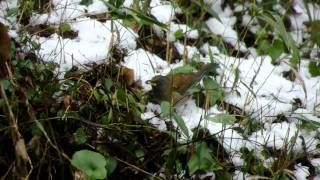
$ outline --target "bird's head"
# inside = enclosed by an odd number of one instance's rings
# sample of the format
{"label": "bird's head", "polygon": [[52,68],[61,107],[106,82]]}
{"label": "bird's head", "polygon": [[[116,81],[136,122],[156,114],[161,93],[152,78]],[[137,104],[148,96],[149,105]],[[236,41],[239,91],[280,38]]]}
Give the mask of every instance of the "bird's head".
{"label": "bird's head", "polygon": [[167,85],[168,87],[168,78],[165,76],[158,75],[158,76],[153,77],[151,80],[147,81],[148,82],[146,83],[151,85],[153,90],[155,89],[160,91],[166,88]]}
{"label": "bird's head", "polygon": [[152,90],[148,93],[151,95],[151,100],[155,102],[159,102],[168,96],[170,96],[170,92],[171,88],[169,87],[170,85],[169,78],[165,76],[158,75],[158,76],[153,77],[151,80],[147,81],[147,84],[149,84],[152,86]]}

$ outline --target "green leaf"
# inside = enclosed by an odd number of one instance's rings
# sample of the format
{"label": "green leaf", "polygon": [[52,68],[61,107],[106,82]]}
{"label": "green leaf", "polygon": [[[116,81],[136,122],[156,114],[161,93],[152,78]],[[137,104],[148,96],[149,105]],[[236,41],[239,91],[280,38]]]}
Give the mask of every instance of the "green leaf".
{"label": "green leaf", "polygon": [[103,96],[100,92],[99,89],[94,89],[93,91],[93,95],[99,104],[100,103],[104,101],[104,97]]}
{"label": "green leaf", "polygon": [[196,173],[198,171],[202,171],[204,172],[221,170],[222,168],[220,165],[220,163],[214,159],[213,159],[211,155],[212,151],[210,150],[205,142],[198,142],[196,145],[196,150],[192,155],[187,164],[189,170],[189,174],[192,175]]}
{"label": "green leaf", "polygon": [[197,93],[201,91],[201,87],[198,87],[200,86],[193,84],[195,85],[193,85],[189,88],[188,88],[187,92],[190,94]]}
{"label": "green leaf", "polygon": [[259,55],[261,55],[268,54],[270,47],[270,42],[266,40],[263,40],[259,41],[259,43],[257,49]]}
{"label": "green leaf", "polygon": [[283,170],[279,170],[274,174],[273,179],[276,180],[289,180],[292,178],[289,178],[287,174]]}
{"label": "green leaf", "polygon": [[108,157],[106,160],[106,166],[107,172],[107,176],[109,176],[113,173],[117,166],[117,161],[116,159],[112,157]]}
{"label": "green leaf", "polygon": [[167,153],[166,166],[167,172],[168,170],[171,174],[173,172],[174,166],[177,159],[177,153],[176,149],[167,149],[165,153]]}
{"label": "green leaf", "polygon": [[20,69],[24,68],[32,70],[34,70],[34,65],[31,60],[25,60],[23,61],[19,61],[17,65]]}
{"label": "green leaf", "polygon": [[320,63],[314,62],[316,61],[311,61],[309,64],[308,69],[309,67],[309,71],[312,77],[320,76]]}
{"label": "green leaf", "polygon": [[270,46],[269,54],[272,59],[272,63],[275,64],[277,60],[285,50],[285,45],[284,47],[283,41],[279,40],[275,40],[271,47]]}
{"label": "green leaf", "polygon": [[185,65],[185,66],[178,67],[174,69],[171,70],[170,74],[174,75],[174,74],[189,73],[193,72],[195,69],[195,68],[189,65]]}
{"label": "green leaf", "polygon": [[170,103],[166,101],[162,101],[160,106],[161,108],[161,112],[163,116],[164,117],[169,116],[171,113],[171,107]]}
{"label": "green leaf", "polygon": [[141,149],[137,149],[135,152],[136,157],[142,162],[144,161],[144,158],[145,154],[143,150]]}
{"label": "green leaf", "polygon": [[227,124],[230,125],[234,124],[234,123],[236,120],[235,115],[223,114],[217,114],[213,117],[209,117],[211,116],[205,117],[209,120],[217,123]]}
{"label": "green leaf", "polygon": [[319,46],[320,46],[320,33],[319,35],[320,29],[320,20],[316,20],[309,22],[311,23],[310,30],[310,39]]}
{"label": "green leaf", "polygon": [[179,30],[175,31],[174,35],[176,39],[181,39],[184,35],[184,34],[182,29],[177,29]]}
{"label": "green leaf", "polygon": [[107,163],[105,157],[99,153],[93,151],[87,150],[81,150],[76,152],[75,152],[72,157],[71,164],[75,167],[84,172],[89,178],[96,179],[102,179],[106,178],[107,174],[106,165]]}
{"label": "green leaf", "polygon": [[105,115],[100,118],[100,123],[104,125],[107,125],[109,122],[109,120],[107,116]]}
{"label": "green leaf", "polygon": [[234,69],[235,78],[231,89],[234,90],[234,89],[237,85],[239,81],[240,77],[240,71],[238,67],[236,67],[235,71]]}
{"label": "green leaf", "polygon": [[221,85],[217,83],[216,80],[209,78],[205,77],[203,80],[204,85],[206,92],[207,99],[209,100],[210,105],[215,105],[218,100],[222,100],[224,96],[224,94],[223,89],[219,86]]}
{"label": "green leaf", "polygon": [[112,86],[113,86],[113,81],[109,78],[105,78],[107,79],[104,79],[103,85],[105,89],[105,90],[109,92]]}
{"label": "green leaf", "polygon": [[74,134],[74,139],[77,144],[84,144],[86,142],[87,138],[87,136],[84,130],[82,129],[84,128],[78,128]]}
{"label": "green leaf", "polygon": [[6,16],[9,17],[15,15],[16,16],[18,14],[19,10],[16,6],[15,8],[6,8]]}
{"label": "green leaf", "polygon": [[116,91],[116,95],[118,103],[123,106],[125,106],[127,102],[126,99],[127,101],[127,94],[125,90],[123,89],[117,89]]}
{"label": "green leaf", "polygon": [[40,49],[41,45],[38,43],[34,41],[31,41],[30,43],[34,51],[35,50]]}
{"label": "green leaf", "polygon": [[167,29],[167,25],[160,22],[155,19],[145,15],[141,12],[130,8],[125,8],[127,9],[127,13],[133,17],[137,22],[144,25],[148,25],[152,26],[153,25],[157,25],[161,28],[163,29]]}
{"label": "green leaf", "polygon": [[208,47],[208,51],[209,55],[208,53],[209,57],[211,63],[215,63],[215,59],[214,59],[212,51],[209,45]]}
{"label": "green leaf", "polygon": [[9,80],[3,79],[5,80],[0,80],[0,85],[3,86],[4,89],[7,90],[13,87],[11,82]]}
{"label": "green leaf", "polygon": [[66,32],[71,31],[71,27],[70,24],[66,23],[62,23],[61,25],[60,23],[59,29],[61,33],[65,33]]}
{"label": "green leaf", "polygon": [[109,3],[113,5],[114,7],[119,8],[123,5],[124,1],[125,0],[109,0]]}
{"label": "green leaf", "polygon": [[86,5],[87,6],[93,3],[93,0],[81,0],[80,5]]}
{"label": "green leaf", "polygon": [[260,16],[258,16],[260,19],[266,22],[273,28],[280,38],[281,38],[288,49],[291,50],[292,56],[290,62],[292,65],[296,65],[299,63],[300,59],[299,50],[297,46],[296,47],[296,43],[293,39],[292,36],[288,33],[284,24],[280,16],[279,16],[272,12],[269,12],[270,16],[263,14]]}
{"label": "green leaf", "polygon": [[[191,0],[191,2],[196,4],[197,5],[201,8],[202,8],[213,17],[215,18],[221,22],[221,20],[218,13],[212,9],[209,5],[205,5],[204,6],[203,1],[195,0]],[[213,2],[214,4],[214,1]]]}
{"label": "green leaf", "polygon": [[173,115],[174,119],[176,122],[178,126],[181,130],[183,134],[187,137],[189,137],[189,133],[188,129],[185,124],[185,123],[182,118],[178,115],[174,113]]}
{"label": "green leaf", "polygon": [[167,29],[167,25],[162,23],[151,17],[144,15],[144,13],[135,10],[130,8],[121,7],[117,7],[117,4],[113,4],[107,1],[103,1],[104,4],[109,8],[109,12],[110,12],[114,19],[121,19],[135,21],[140,24],[145,25],[150,25],[148,26],[157,25],[163,29]]}

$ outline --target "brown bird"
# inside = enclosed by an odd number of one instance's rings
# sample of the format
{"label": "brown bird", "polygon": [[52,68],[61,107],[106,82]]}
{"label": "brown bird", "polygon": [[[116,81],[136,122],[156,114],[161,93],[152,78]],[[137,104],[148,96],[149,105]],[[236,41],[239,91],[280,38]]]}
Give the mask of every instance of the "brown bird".
{"label": "brown bird", "polygon": [[219,66],[218,65],[213,63],[211,63],[204,65],[198,72],[194,73],[195,72],[187,73],[179,73],[175,74],[169,73],[168,75],[164,76],[159,75],[154,77],[153,79],[148,82],[152,86],[152,90],[148,93],[151,97],[151,101],[156,103],[160,103],[163,101],[167,101],[172,103],[175,104],[185,97],[186,95],[187,90],[194,84],[198,83],[202,78],[205,74],[212,70],[217,70],[215,69]]}
{"label": "brown bird", "polygon": [[6,29],[5,25],[0,22],[0,79],[2,79],[7,78],[9,74],[8,72],[8,68],[6,68],[10,66],[11,46],[11,43],[10,38],[7,32],[7,27]]}

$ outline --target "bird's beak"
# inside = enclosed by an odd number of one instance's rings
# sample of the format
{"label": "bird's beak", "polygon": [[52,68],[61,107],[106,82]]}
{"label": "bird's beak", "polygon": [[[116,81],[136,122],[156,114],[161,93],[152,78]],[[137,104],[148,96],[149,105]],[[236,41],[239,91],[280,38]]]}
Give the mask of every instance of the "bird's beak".
{"label": "bird's beak", "polygon": [[151,80],[147,80],[146,83],[147,84],[151,84],[149,85],[153,86],[157,84],[155,82]]}

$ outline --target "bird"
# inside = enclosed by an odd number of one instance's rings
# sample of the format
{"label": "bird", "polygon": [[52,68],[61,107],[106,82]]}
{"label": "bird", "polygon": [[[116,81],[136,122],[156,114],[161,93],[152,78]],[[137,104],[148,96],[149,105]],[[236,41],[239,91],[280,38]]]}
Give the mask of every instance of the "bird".
{"label": "bird", "polygon": [[7,78],[9,74],[8,69],[8,68],[10,65],[11,47],[11,42],[10,37],[7,32],[7,29],[4,24],[0,22],[0,79],[2,79]]}
{"label": "bird", "polygon": [[202,68],[196,72],[184,73],[175,73],[177,74],[169,73],[167,76],[157,75],[150,80],[146,82],[151,85],[152,89],[149,93],[150,101],[156,103],[160,104],[163,101],[168,101],[168,102],[173,104],[174,105],[181,100],[187,95],[186,93],[189,88],[193,85],[197,83],[201,80],[203,76],[212,70],[217,70],[215,69],[219,66],[217,64],[213,63],[209,63],[207,64],[202,66]]}

